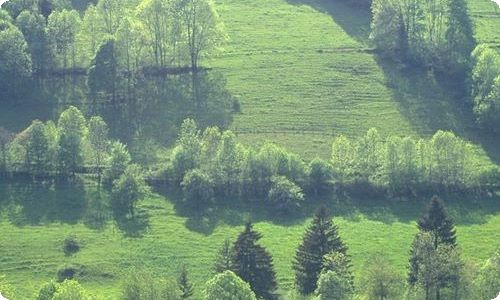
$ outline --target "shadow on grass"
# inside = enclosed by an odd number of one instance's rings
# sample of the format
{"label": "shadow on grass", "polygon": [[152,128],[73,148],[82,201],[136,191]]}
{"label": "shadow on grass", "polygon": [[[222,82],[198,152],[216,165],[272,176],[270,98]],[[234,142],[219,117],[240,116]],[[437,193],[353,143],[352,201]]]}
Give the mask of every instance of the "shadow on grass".
{"label": "shadow on grass", "polygon": [[461,80],[457,80],[425,70],[417,68],[404,67],[397,63],[377,57],[377,62],[385,74],[385,84],[391,91],[393,100],[398,104],[398,108],[402,115],[409,120],[416,132],[425,135],[431,135],[440,130],[451,130],[461,137],[474,143],[481,145],[491,160],[496,163],[500,163],[500,137],[480,129],[476,125],[466,84]]}
{"label": "shadow on grass", "polygon": [[293,5],[307,5],[322,13],[329,14],[337,25],[338,24],[346,33],[357,41],[366,44],[369,40],[371,16],[371,12],[369,7],[359,7],[351,5],[347,2],[350,0],[287,0],[287,2]]}
{"label": "shadow on grass", "polygon": [[[397,222],[406,223],[416,222],[422,215],[425,207],[431,196],[404,200],[390,200],[382,196],[371,196],[335,194],[309,198],[299,211],[293,214],[281,215],[275,214],[270,206],[260,201],[228,199],[220,199],[210,207],[202,208],[198,206],[194,207],[186,204],[182,201],[182,197],[178,192],[161,189],[155,191],[173,201],[176,214],[186,218],[186,226],[189,230],[210,236],[218,225],[225,224],[233,226],[242,226],[248,220],[255,222],[270,222],[282,226],[292,226],[302,224],[313,216],[318,207],[323,205],[327,207],[334,218],[342,218],[352,222],[358,222],[364,219],[390,224]],[[476,196],[449,195],[442,197],[446,204],[450,215],[457,225],[485,224],[492,216],[500,213],[500,196],[494,196],[487,198]]]}
{"label": "shadow on grass", "polygon": [[[491,160],[500,165],[500,137],[496,135],[477,128],[472,111],[471,102],[467,89],[469,83],[444,76],[436,75],[426,70],[415,68],[402,67],[398,64],[379,57],[375,57],[377,63],[385,74],[385,81],[381,83],[392,91],[392,97],[402,115],[409,120],[416,132],[423,135],[431,135],[440,130],[452,130],[458,135],[476,144],[480,144]],[[369,8],[358,7],[350,5],[346,0],[286,0],[293,5],[307,5],[321,12],[329,14],[333,20],[337,24],[349,35],[356,40],[369,45],[369,40],[371,13]]]}

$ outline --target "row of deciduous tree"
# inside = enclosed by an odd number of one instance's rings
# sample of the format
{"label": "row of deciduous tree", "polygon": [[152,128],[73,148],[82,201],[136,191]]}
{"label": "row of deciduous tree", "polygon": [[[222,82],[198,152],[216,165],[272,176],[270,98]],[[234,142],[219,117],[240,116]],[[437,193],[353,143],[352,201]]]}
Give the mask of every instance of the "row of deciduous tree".
{"label": "row of deciduous tree", "polygon": [[[382,252],[370,257],[364,266],[356,288],[351,268],[351,262],[346,246],[339,235],[338,228],[333,222],[327,210],[323,207],[316,212],[297,249],[293,264],[295,275],[295,290],[290,295],[290,299],[303,299],[312,294],[317,300],[346,300],[361,297],[368,299],[424,299],[428,300],[451,299],[491,299],[497,295],[500,279],[500,252],[496,252],[479,270],[463,260],[456,238],[455,226],[448,215],[441,199],[433,197],[427,206],[423,215],[417,224],[419,229],[411,246],[406,281],[402,271],[395,268]],[[216,256],[213,269],[215,276],[206,283],[201,298],[207,300],[278,299],[275,273],[271,254],[257,242],[263,236],[253,229],[252,224],[248,223],[233,243],[226,239]],[[124,281],[119,299],[127,300],[192,299],[195,291],[188,277],[187,268],[183,266],[176,281],[166,278],[156,278],[144,270],[133,270]],[[100,299],[99,295],[93,297],[74,280],[67,280],[61,283],[50,282],[40,289],[37,299],[48,300]],[[6,295],[12,297],[16,292],[0,278],[0,286]]]}
{"label": "row of deciduous tree", "polygon": [[168,180],[183,188],[187,202],[207,205],[214,197],[237,197],[267,199],[280,212],[289,212],[299,206],[304,200],[304,193],[316,194],[332,190],[336,187],[343,187],[364,184],[383,187],[391,192],[407,194],[430,188],[463,189],[495,184],[495,179],[483,175],[495,172],[480,170],[478,160],[471,145],[450,132],[438,131],[430,140],[422,139],[416,140],[411,137],[402,138],[393,136],[383,140],[376,129],[371,129],[359,139],[350,139],[342,135],[335,139],[332,146],[332,155],[329,161],[314,159],[308,164],[299,157],[273,144],[267,144],[257,149],[239,144],[231,131],[220,132],[217,128],[210,127],[200,133],[194,121],[188,119],[182,125],[176,146],[172,152],[169,165],[165,172]]}
{"label": "row of deciduous tree", "polygon": [[462,72],[469,68],[470,55],[475,46],[475,42],[472,22],[469,14],[466,0],[451,0],[447,1],[439,0],[406,0],[402,1],[386,0],[374,0],[372,4],[373,19],[371,26],[371,38],[378,49],[386,52],[393,56],[397,56],[405,61],[433,67],[448,72]]}
{"label": "row of deciduous tree", "polygon": [[69,1],[11,0],[4,4],[0,12],[0,73],[10,78],[11,74],[24,77],[29,76],[32,71],[43,74],[48,71],[65,71],[77,68],[88,68],[101,45],[111,39],[115,41],[114,53],[117,59],[118,69],[130,73],[149,67],[169,67],[190,66],[194,71],[198,68],[200,59],[216,50],[226,38],[222,24],[211,0],[99,0],[95,6],[92,2],[82,13],[74,9]]}

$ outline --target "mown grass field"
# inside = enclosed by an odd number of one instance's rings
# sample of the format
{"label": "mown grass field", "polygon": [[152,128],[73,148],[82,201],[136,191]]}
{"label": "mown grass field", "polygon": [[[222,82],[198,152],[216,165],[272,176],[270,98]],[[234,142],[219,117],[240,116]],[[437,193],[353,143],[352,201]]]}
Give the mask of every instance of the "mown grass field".
{"label": "mown grass field", "polygon": [[[293,286],[292,260],[297,246],[314,208],[318,206],[318,202],[306,208],[304,215],[284,221],[268,217],[263,210],[234,207],[229,207],[201,214],[191,213],[185,216],[180,209],[162,196],[154,195],[140,203],[139,210],[146,212],[148,226],[141,237],[128,237],[111,219],[102,230],[89,229],[82,222],[56,221],[13,225],[6,212],[0,223],[0,253],[0,274],[6,274],[9,281],[17,288],[19,299],[30,299],[43,283],[56,278],[57,269],[64,263],[83,265],[84,274],[78,278],[86,288],[97,294],[114,299],[119,295],[122,280],[130,267],[142,267],[152,271],[158,276],[175,276],[181,264],[185,263],[188,267],[199,297],[205,281],[212,276],[211,267],[217,250],[226,238],[234,239],[241,230],[246,219],[251,217],[255,222],[255,228],[263,233],[262,244],[266,246],[273,255],[280,288],[285,292]],[[327,201],[339,227],[340,234],[349,247],[356,277],[360,276],[364,264],[372,254],[382,251],[404,275],[406,268],[408,251],[413,237],[417,230],[415,222],[420,215],[423,205],[419,202],[405,202],[391,203],[384,200],[345,200]],[[500,235],[498,228],[500,221],[498,199],[479,200],[475,199],[455,199],[449,205],[449,211],[457,223],[458,240],[466,259],[478,263],[490,256],[499,245]],[[70,234],[75,235],[82,245],[81,251],[72,257],[65,256],[62,250],[63,239]]]}
{"label": "mown grass field", "polygon": [[[478,137],[469,108],[465,107],[457,85],[425,73],[399,69],[390,63],[382,61],[369,51],[370,46],[368,38],[371,17],[369,11],[350,7],[340,0],[257,0],[253,1],[217,0],[217,7],[230,38],[223,52],[209,64],[221,70],[227,79],[229,90],[242,102],[242,114],[235,116],[232,128],[238,135],[241,141],[251,144],[259,144],[266,140],[275,141],[308,158],[317,156],[328,157],[332,137],[341,134],[355,137],[364,133],[371,127],[377,127],[383,136],[390,134],[422,136],[428,136],[440,129],[450,129],[484,147],[490,156],[499,145],[490,137]],[[500,8],[496,14],[493,5],[490,0],[470,0],[471,11],[476,25],[478,40],[498,46],[500,42]]]}
{"label": "mown grass field", "polygon": [[[478,135],[472,124],[472,117],[460,103],[452,83],[446,84],[426,73],[412,73],[380,60],[371,52],[368,41],[370,14],[347,6],[340,0],[215,0],[230,39],[223,52],[207,63],[224,73],[229,90],[242,102],[242,113],[235,116],[232,128],[244,143],[259,144],[270,139],[309,159],[316,155],[328,157],[332,138],[340,133],[354,137],[364,134],[369,127],[376,127],[383,134],[429,136],[439,129],[451,129],[478,144],[478,150],[496,162],[500,161],[499,138]],[[304,216],[285,221],[275,221],[260,210],[222,208],[204,215],[180,213],[171,201],[156,195],[141,202],[140,209],[148,214],[148,228],[142,237],[127,237],[112,220],[103,230],[88,229],[79,218],[29,224],[13,224],[6,212],[0,217],[0,271],[18,290],[20,299],[30,299],[43,283],[55,278],[57,269],[64,263],[82,264],[85,271],[80,280],[87,290],[115,299],[125,272],[132,266],[145,267],[160,276],[171,276],[177,273],[180,264],[187,263],[199,297],[204,282],[212,275],[210,269],[215,253],[225,238],[233,239],[242,228],[245,218],[250,217],[257,222],[255,227],[264,234],[262,242],[273,255],[281,290],[289,290],[293,283],[292,261],[295,250],[316,204],[305,212]],[[331,207],[343,238],[348,245],[357,279],[370,255],[382,249],[403,275],[406,266],[408,250],[416,229],[415,223],[424,207],[420,202],[355,201],[326,200]],[[490,256],[500,244],[500,201],[496,199],[464,199],[448,207],[458,226],[458,239],[466,258],[478,263]],[[500,46],[500,12],[495,11],[489,0],[470,0],[472,14],[476,24],[478,41]],[[61,250],[63,238],[73,233],[82,242],[82,251],[72,257],[66,257]]]}

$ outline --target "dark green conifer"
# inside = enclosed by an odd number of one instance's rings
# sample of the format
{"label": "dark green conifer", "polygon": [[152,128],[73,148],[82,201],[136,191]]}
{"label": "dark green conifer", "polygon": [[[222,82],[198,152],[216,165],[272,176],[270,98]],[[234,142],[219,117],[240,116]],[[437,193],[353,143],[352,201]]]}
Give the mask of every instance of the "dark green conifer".
{"label": "dark green conifer", "polygon": [[423,216],[418,223],[418,227],[421,232],[430,232],[434,236],[435,242],[435,249],[440,243],[446,244],[452,246],[456,246],[456,233],[453,222],[449,217],[447,213],[442,200],[438,196],[433,196],[425,211]]}
{"label": "dark green conifer", "polygon": [[332,221],[327,209],[322,206],[316,213],[311,224],[305,233],[303,240],[296,253],[294,264],[295,276],[295,281],[299,291],[303,294],[309,294],[315,291],[318,279],[323,266],[323,259],[325,255],[334,252],[338,252],[347,256],[347,248],[338,234],[338,228]]}
{"label": "dark green conifer", "polygon": [[275,299],[276,281],[272,258],[265,248],[256,243],[262,236],[261,234],[253,230],[252,224],[250,222],[246,224],[245,229],[238,237],[234,245],[233,252],[232,266],[233,272],[249,284],[252,289],[259,298],[268,299]]}
{"label": "dark green conifer", "polygon": [[228,270],[231,270],[233,249],[231,243],[228,239],[226,239],[221,247],[218,252],[214,263],[214,272],[218,274],[224,272]]}

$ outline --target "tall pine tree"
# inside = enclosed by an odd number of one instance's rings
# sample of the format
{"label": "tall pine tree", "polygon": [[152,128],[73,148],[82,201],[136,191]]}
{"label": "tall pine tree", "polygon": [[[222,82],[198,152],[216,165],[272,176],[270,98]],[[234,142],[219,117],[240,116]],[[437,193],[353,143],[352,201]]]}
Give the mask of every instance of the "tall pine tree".
{"label": "tall pine tree", "polygon": [[452,246],[456,246],[456,233],[453,222],[449,217],[447,213],[442,200],[438,196],[433,196],[425,211],[423,216],[418,223],[418,227],[421,232],[430,232],[434,237],[434,243],[436,249],[439,244],[446,244]]}
{"label": "tall pine tree", "polygon": [[238,237],[234,245],[233,251],[232,266],[233,272],[246,282],[250,284],[250,286],[257,296],[257,297],[267,299],[275,299],[274,291],[276,290],[276,281],[272,258],[265,248],[256,243],[259,241],[262,236],[261,234],[253,230],[252,224],[250,222],[246,224],[245,229]]}
{"label": "tall pine tree", "polygon": [[318,279],[323,266],[323,259],[325,255],[334,252],[338,252],[347,255],[347,248],[342,241],[338,233],[338,229],[332,221],[327,209],[322,206],[316,213],[311,224],[305,233],[303,240],[296,253],[294,264],[295,276],[295,281],[299,290],[303,294],[309,294],[315,291]]}

